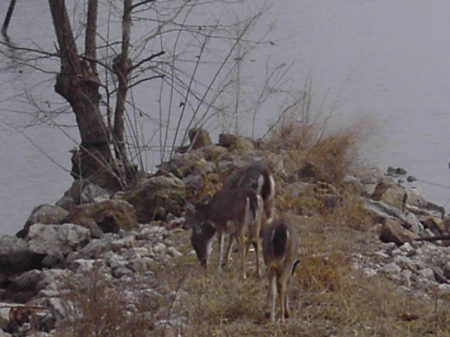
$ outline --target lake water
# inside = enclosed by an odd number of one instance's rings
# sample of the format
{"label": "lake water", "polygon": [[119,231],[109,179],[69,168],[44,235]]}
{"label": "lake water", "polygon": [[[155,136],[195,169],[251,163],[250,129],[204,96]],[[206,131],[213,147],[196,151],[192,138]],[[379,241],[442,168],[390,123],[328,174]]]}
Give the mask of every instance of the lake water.
{"label": "lake water", "polygon": [[[360,116],[369,116],[374,119],[372,136],[365,150],[365,156],[383,170],[388,166],[398,166],[406,168],[410,174],[419,179],[417,184],[431,200],[448,207],[450,202],[450,177],[448,163],[450,159],[450,144],[447,128],[450,123],[450,24],[448,18],[450,3],[446,0],[423,1],[419,0],[358,0],[285,0],[283,6],[274,5],[264,20],[265,26],[274,25],[272,37],[276,44],[263,52],[270,55],[272,62],[293,64],[290,73],[291,81],[301,90],[306,80],[311,79],[314,108],[331,112],[335,121],[349,121]],[[42,77],[39,73],[17,65],[13,67],[4,56],[0,54],[0,137],[2,162],[0,166],[0,232],[12,234],[22,227],[33,207],[42,203],[54,203],[72,183],[67,171],[70,167],[70,150],[78,140],[75,128],[62,131],[58,128],[38,127],[23,129],[11,126],[29,123],[32,107],[12,98],[25,90],[33,92],[33,97],[43,104],[55,104],[59,98],[53,91],[53,82],[41,82],[53,76]],[[54,38],[46,0],[35,0],[24,4],[18,0],[9,33],[14,42],[34,41],[41,45],[52,46]],[[268,122],[277,117],[272,113],[267,112],[261,116],[258,127],[262,133]],[[58,120],[65,124],[74,124],[69,113]],[[3,0],[0,4],[0,13],[5,13],[9,1]]]}

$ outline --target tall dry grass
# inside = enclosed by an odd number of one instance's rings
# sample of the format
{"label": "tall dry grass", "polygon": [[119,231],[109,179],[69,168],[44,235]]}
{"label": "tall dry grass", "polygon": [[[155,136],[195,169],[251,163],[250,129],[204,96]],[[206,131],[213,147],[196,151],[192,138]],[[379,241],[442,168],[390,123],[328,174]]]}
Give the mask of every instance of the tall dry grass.
{"label": "tall dry grass", "polygon": [[[382,277],[366,277],[359,272],[350,268],[348,254],[341,246],[343,242],[329,242],[329,246],[316,251],[312,248],[301,255],[301,263],[292,281],[289,292],[291,300],[291,317],[283,324],[271,323],[267,315],[267,282],[266,278],[258,279],[254,275],[243,283],[232,264],[221,274],[217,274],[214,268],[208,273],[203,272],[194,257],[182,257],[177,264],[179,270],[188,272],[185,285],[187,296],[183,302],[183,311],[188,317],[189,326],[184,330],[182,335],[188,337],[198,337],[215,336],[219,337],[266,336],[305,336],[318,337],[322,336],[399,337],[416,337],[431,336],[442,337],[450,335],[450,309],[442,296],[431,299],[412,297],[400,292],[396,285]],[[167,275],[167,280],[175,278]]]}
{"label": "tall dry grass", "polygon": [[[186,324],[180,330],[155,330],[153,324],[156,317],[140,315],[148,309],[145,302],[132,315],[124,314],[126,301],[121,301],[121,290],[108,288],[92,278],[92,285],[74,284],[68,287],[70,296],[66,299],[73,309],[74,315],[62,336],[177,336],[192,337],[301,336],[320,337],[324,336],[349,337],[450,337],[450,313],[449,298],[437,293],[431,298],[406,294],[389,280],[381,276],[368,277],[351,267],[352,255],[356,248],[362,249],[368,234],[364,230],[371,225],[357,189],[345,183],[345,175],[357,173],[359,162],[358,151],[361,128],[354,127],[334,133],[325,133],[312,126],[299,123],[287,123],[282,127],[274,129],[266,149],[282,154],[287,172],[287,177],[277,177],[277,194],[276,205],[278,214],[289,217],[295,225],[301,239],[300,263],[290,284],[291,316],[285,324],[273,323],[266,317],[268,281],[256,278],[253,261],[254,255],[250,253],[249,270],[252,274],[244,283],[239,277],[236,251],[232,255],[233,259],[221,274],[216,273],[215,256],[211,259],[213,264],[207,274],[200,266],[189,244],[189,233],[180,233],[179,248],[184,253],[169,269],[166,265],[154,266],[154,273],[158,275],[159,291],[169,293],[175,291],[184,294],[174,307],[172,303],[161,303],[152,310],[159,311],[159,320],[164,319],[160,314],[167,312],[167,320],[173,313],[186,318]],[[299,169],[309,164],[313,174],[312,179],[301,180]],[[215,183],[205,189],[214,189]],[[218,252],[214,246],[213,256]]]}

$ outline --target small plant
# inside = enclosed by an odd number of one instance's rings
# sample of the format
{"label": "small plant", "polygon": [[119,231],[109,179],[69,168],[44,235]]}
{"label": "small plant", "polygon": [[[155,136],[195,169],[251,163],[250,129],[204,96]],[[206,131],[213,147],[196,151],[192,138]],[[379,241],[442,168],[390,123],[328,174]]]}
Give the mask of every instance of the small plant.
{"label": "small plant", "polygon": [[66,279],[63,286],[64,290],[62,300],[65,316],[64,320],[57,329],[56,336],[67,337],[85,337],[89,336],[102,337],[120,336],[141,337],[148,336],[148,331],[154,329],[154,322],[152,314],[161,303],[142,298],[132,304],[127,296],[125,289],[115,285],[95,267],[81,279]]}

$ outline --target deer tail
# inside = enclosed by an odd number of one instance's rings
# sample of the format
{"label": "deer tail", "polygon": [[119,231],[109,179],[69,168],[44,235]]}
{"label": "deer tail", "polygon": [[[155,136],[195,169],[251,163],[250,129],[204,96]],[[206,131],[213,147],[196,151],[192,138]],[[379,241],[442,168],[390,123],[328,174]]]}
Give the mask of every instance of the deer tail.
{"label": "deer tail", "polygon": [[288,228],[285,223],[279,223],[274,230],[272,237],[273,251],[274,249],[274,255],[279,258],[283,257],[286,253],[287,249],[287,245],[289,237],[289,233]]}

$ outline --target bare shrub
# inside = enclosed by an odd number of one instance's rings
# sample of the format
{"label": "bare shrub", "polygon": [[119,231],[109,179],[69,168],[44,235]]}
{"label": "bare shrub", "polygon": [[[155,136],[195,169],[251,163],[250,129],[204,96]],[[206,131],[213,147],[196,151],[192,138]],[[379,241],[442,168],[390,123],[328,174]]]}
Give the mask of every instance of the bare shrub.
{"label": "bare shrub", "polygon": [[148,336],[148,331],[154,329],[154,319],[153,314],[161,303],[150,301],[144,297],[140,298],[135,302],[130,302],[125,289],[112,283],[100,270],[95,268],[81,279],[65,279],[64,294],[62,298],[65,315],[64,319],[57,329],[56,336],[73,337],[83,337],[92,336],[99,337],[122,336],[138,337]]}

